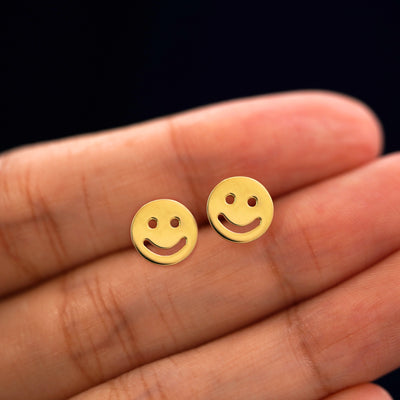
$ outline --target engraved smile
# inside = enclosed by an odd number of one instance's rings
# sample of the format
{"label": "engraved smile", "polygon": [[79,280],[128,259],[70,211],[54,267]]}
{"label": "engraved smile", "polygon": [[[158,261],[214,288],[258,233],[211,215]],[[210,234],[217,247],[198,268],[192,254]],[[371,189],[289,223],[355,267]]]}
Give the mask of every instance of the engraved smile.
{"label": "engraved smile", "polygon": [[154,253],[158,255],[164,256],[168,256],[174,254],[180,250],[185,246],[187,241],[186,237],[182,237],[176,244],[171,247],[163,247],[158,245],[149,239],[144,240],[144,246],[149,250]]}
{"label": "engraved smile", "polygon": [[223,213],[219,214],[218,219],[224,226],[224,227],[233,232],[238,233],[246,233],[251,231],[261,224],[261,217],[258,217],[248,224],[244,225],[240,225],[235,223],[228,219]]}

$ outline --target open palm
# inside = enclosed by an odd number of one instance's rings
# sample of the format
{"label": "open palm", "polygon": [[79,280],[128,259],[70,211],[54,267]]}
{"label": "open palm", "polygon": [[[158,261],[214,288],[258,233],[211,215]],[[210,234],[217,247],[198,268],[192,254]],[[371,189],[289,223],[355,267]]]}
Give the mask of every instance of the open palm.
{"label": "open palm", "polygon": [[[388,395],[379,387],[366,383],[400,366],[400,155],[380,157],[381,135],[379,123],[365,106],[344,96],[314,92],[299,92],[229,102],[130,127],[18,149],[0,156],[0,315],[0,399],[48,400],[152,399],[239,400],[388,399]],[[155,265],[140,257],[130,243],[129,228],[132,217],[142,204],[160,197],[178,200],[191,210],[199,225],[198,244],[190,258],[170,268]],[[275,216],[268,233],[250,244],[236,244],[220,238],[207,222],[205,206],[209,191],[222,179],[237,175],[251,176],[266,186],[274,199]]]}

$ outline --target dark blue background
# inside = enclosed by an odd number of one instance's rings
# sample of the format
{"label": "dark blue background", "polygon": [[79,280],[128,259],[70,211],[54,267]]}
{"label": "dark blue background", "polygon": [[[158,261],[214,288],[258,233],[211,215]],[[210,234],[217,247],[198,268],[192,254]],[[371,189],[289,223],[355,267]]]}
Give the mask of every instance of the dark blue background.
{"label": "dark blue background", "polygon": [[[400,84],[398,76],[400,71],[400,1],[320,1],[242,2],[185,0],[154,3],[150,1],[129,4],[110,2],[106,5],[61,1],[42,3],[14,2],[2,15],[2,26],[6,28],[1,56],[7,67],[3,77],[2,95],[4,115],[0,150],[26,143],[122,125],[225,99],[271,92],[304,88],[320,88],[339,91],[358,97],[371,106],[382,120],[386,133],[386,152],[400,149],[400,124],[398,116]],[[400,373],[396,372],[380,380],[396,399],[400,399]]]}

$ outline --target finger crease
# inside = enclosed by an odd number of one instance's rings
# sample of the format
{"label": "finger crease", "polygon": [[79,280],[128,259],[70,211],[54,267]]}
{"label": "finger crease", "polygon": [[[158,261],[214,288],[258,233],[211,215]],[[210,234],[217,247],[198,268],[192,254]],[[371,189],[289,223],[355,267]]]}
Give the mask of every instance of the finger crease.
{"label": "finger crease", "polygon": [[[261,252],[264,256],[267,265],[270,269],[276,280],[281,289],[281,292],[286,300],[287,305],[293,304],[297,298],[297,294],[293,286],[286,277],[276,261],[272,251],[265,250]],[[269,245],[277,249],[279,248],[279,244],[272,230],[269,230],[267,240],[273,243]],[[264,242],[260,246],[265,246]]]}
{"label": "finger crease", "polygon": [[299,226],[299,230],[303,238],[308,250],[308,252],[311,258],[312,264],[314,268],[318,273],[321,280],[321,285],[322,283],[322,267],[318,259],[318,257],[311,242],[309,235],[307,231],[307,227],[306,229],[303,222],[303,224],[299,223],[298,226]]}
{"label": "finger crease", "polygon": [[84,205],[89,221],[91,227],[92,227],[93,231],[95,231],[96,227],[94,218],[89,203],[89,195],[87,185],[86,177],[84,173],[81,174],[81,180],[80,178],[82,192]]}
{"label": "finger crease", "polygon": [[29,207],[31,211],[32,218],[36,223],[37,228],[42,224],[54,255],[60,265],[64,265],[66,263],[62,260],[66,258],[66,250],[63,243],[60,232],[60,229],[55,219],[52,215],[52,213],[48,204],[38,187],[35,188],[37,193],[37,200],[38,204],[35,202],[32,189],[32,180],[29,165],[26,169],[25,176],[23,182],[25,189],[25,195]]}
{"label": "finger crease", "polygon": [[154,307],[168,332],[170,337],[173,341],[175,345],[174,347],[177,348],[178,346],[178,342],[161,308],[157,302],[156,301],[149,288],[149,280],[146,273],[144,273],[145,279],[144,285],[147,295],[148,298]]}
{"label": "finger crease", "polygon": [[183,175],[185,178],[186,184],[189,190],[197,209],[201,209],[200,202],[202,199],[200,195],[194,182],[194,178],[198,176],[195,169],[193,167],[193,161],[190,156],[190,152],[188,148],[184,145],[184,141],[179,140],[179,131],[174,122],[173,117],[167,117],[166,122],[168,126],[169,135],[171,144],[178,163],[178,171],[180,170],[184,171]]}
{"label": "finger crease", "polygon": [[165,288],[167,298],[172,312],[175,317],[175,319],[177,323],[181,328],[180,330],[183,332],[186,330],[185,326],[179,314],[176,309],[174,302],[171,295],[170,290],[168,287],[168,285],[166,285]]}
{"label": "finger crease", "polygon": [[156,367],[151,368],[151,369],[155,383],[157,390],[158,395],[159,393],[159,399],[168,400],[168,398],[165,394],[161,384],[160,383],[158,375],[156,369]]}
{"label": "finger crease", "polygon": [[[82,358],[85,351],[85,346],[81,337],[81,335],[77,334],[78,328],[74,309],[70,306],[69,301],[70,296],[69,293],[68,284],[69,276],[67,275],[61,279],[61,288],[63,301],[60,308],[60,325],[65,342],[67,353],[72,363],[86,380],[90,386],[95,385],[98,381],[88,372],[91,368],[86,368]],[[94,348],[93,340],[89,339],[92,348]],[[98,358],[97,362],[101,361]]]}
{"label": "finger crease", "polygon": [[65,261],[64,261],[67,257],[67,252],[62,239],[59,226],[52,214],[52,213],[47,203],[44,198],[38,189],[38,198],[45,213],[48,224],[44,223],[44,227],[48,238],[55,255],[58,261],[59,265],[65,265]]}
{"label": "finger crease", "polygon": [[293,342],[294,340],[293,352],[296,357],[299,349],[301,355],[300,359],[300,363],[308,368],[311,372],[317,383],[317,385],[315,389],[317,393],[317,397],[323,397],[333,392],[328,379],[323,372],[321,367],[314,357],[314,351],[313,347],[310,343],[310,339],[315,340],[311,331],[307,329],[304,322],[299,314],[298,306],[294,306],[287,310],[286,315],[289,334],[289,339]]}
{"label": "finger crease", "polygon": [[[131,367],[136,367],[145,363],[145,358],[140,349],[137,343],[137,339],[133,332],[129,322],[125,315],[125,314],[116,299],[116,297],[110,285],[109,289],[109,293],[110,299],[113,304],[113,307],[123,325],[123,330],[127,332],[128,338],[127,345],[125,344],[125,340],[123,340],[122,335],[117,328],[117,332],[121,343],[128,358],[131,364]],[[135,355],[132,355],[128,348],[132,349]]]}
{"label": "finger crease", "polygon": [[9,238],[3,232],[0,227],[0,241],[2,248],[9,259],[13,261],[14,265],[20,270],[29,281],[29,283],[33,282],[43,277],[38,268],[32,263],[28,260],[23,260],[14,250],[13,241],[9,241]]}

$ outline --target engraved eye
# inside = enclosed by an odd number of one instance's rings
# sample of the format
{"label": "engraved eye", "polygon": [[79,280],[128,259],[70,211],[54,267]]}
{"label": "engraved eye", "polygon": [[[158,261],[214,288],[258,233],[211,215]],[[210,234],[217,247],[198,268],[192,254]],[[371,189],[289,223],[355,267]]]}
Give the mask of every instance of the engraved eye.
{"label": "engraved eye", "polygon": [[225,198],[225,202],[228,204],[233,204],[235,200],[235,195],[232,193],[228,194]]}
{"label": "engraved eye", "polygon": [[171,219],[170,222],[171,227],[175,228],[179,226],[180,224],[180,219],[177,217],[175,217]]}
{"label": "engraved eye", "polygon": [[254,196],[250,197],[247,201],[247,204],[251,207],[252,207],[256,206],[257,202],[257,198]]}
{"label": "engraved eye", "polygon": [[156,228],[157,226],[157,218],[153,217],[148,221],[148,227],[152,229]]}

